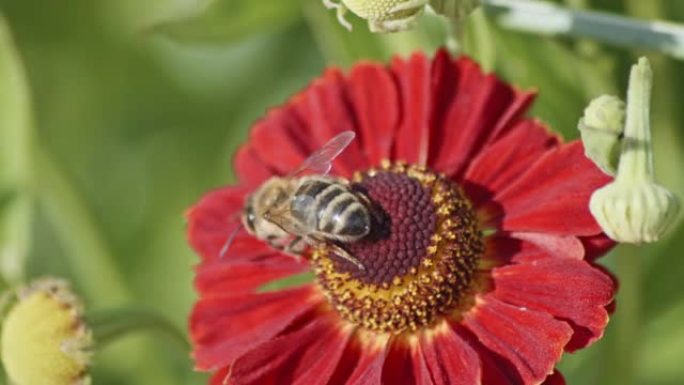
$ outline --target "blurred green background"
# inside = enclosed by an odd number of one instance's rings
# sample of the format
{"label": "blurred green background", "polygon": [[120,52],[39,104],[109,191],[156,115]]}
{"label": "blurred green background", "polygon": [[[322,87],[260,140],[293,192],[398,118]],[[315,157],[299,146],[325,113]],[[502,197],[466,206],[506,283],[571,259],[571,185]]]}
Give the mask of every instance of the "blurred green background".
{"label": "blurred green background", "polygon": [[[192,289],[192,266],[197,260],[185,243],[183,211],[208,190],[231,182],[231,156],[252,123],[267,107],[281,102],[319,74],[326,65],[348,66],[360,58],[387,60],[391,55],[421,49],[431,53],[445,41],[445,24],[435,16],[424,17],[415,31],[392,35],[371,35],[362,21],[354,18],[355,32],[345,32],[317,0],[219,0],[204,8],[206,1],[192,0],[0,0],[0,133],[0,241],[3,270],[8,281],[21,280],[23,264],[27,278],[48,274],[69,277],[84,297],[90,312],[126,306],[155,309],[185,333],[186,319],[195,296]],[[610,47],[583,39],[542,37],[505,30],[479,12],[467,22],[462,49],[509,81],[541,92],[533,112],[569,138],[577,138],[576,123],[587,101],[605,92],[624,96],[629,67],[640,54],[649,56],[656,75],[653,115],[658,181],[684,197],[684,108],[684,63],[653,52]],[[655,245],[619,248],[603,260],[621,280],[618,307],[604,339],[589,349],[565,357],[561,366],[570,384],[682,384],[684,374],[684,228],[681,224],[668,239]],[[186,348],[164,333],[136,333],[103,347],[94,360],[94,384],[203,384],[206,376],[193,372]],[[568,0],[558,2],[571,7],[605,11],[640,18],[684,22],[684,0]]]}

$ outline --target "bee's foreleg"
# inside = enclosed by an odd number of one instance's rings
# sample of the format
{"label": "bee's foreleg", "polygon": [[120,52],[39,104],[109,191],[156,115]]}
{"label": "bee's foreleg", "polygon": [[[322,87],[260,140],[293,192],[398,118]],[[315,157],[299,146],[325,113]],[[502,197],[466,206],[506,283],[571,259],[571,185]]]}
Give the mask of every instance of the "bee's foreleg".
{"label": "bee's foreleg", "polygon": [[349,253],[340,246],[335,244],[329,244],[328,246],[332,248],[333,252],[340,257],[352,263],[356,266],[361,270],[365,270],[365,268],[363,264],[356,258]]}
{"label": "bee's foreleg", "polygon": [[302,237],[298,236],[294,238],[284,247],[283,251],[295,257],[299,261],[304,250],[306,246]]}

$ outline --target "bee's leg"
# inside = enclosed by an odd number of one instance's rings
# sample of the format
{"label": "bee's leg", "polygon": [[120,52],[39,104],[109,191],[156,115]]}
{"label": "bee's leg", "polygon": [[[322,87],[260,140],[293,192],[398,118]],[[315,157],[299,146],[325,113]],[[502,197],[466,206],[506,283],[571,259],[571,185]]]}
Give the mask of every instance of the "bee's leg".
{"label": "bee's leg", "polygon": [[300,262],[302,258],[302,254],[306,245],[303,242],[303,237],[297,236],[283,248],[283,251],[294,258],[298,262]]}
{"label": "bee's leg", "polygon": [[328,246],[332,248],[333,252],[340,257],[352,263],[356,266],[361,270],[365,270],[364,266],[361,262],[340,246],[335,244],[328,244]]}

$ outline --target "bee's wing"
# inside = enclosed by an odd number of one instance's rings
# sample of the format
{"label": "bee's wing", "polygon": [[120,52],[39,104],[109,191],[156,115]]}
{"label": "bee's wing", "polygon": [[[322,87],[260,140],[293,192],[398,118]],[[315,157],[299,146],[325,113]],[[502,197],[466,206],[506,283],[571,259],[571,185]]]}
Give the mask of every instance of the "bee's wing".
{"label": "bee's wing", "polygon": [[344,131],[333,138],[312,154],[300,165],[300,167],[290,174],[290,177],[299,175],[307,171],[317,174],[325,175],[329,173],[332,167],[332,161],[352,142],[356,135],[354,131]]}
{"label": "bee's wing", "polygon": [[303,235],[310,231],[308,226],[310,225],[306,219],[303,221],[298,220],[293,216],[292,211],[289,205],[285,207],[277,209],[267,210],[264,214],[264,219],[279,227],[284,231],[292,235]]}

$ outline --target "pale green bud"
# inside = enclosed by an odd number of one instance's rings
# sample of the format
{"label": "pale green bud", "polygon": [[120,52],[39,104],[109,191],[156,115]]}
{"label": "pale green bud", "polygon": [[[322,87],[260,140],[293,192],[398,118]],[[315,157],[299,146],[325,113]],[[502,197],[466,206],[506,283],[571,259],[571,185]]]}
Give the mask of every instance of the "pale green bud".
{"label": "pale green bud", "polygon": [[434,8],[437,13],[454,18],[463,18],[480,4],[480,0],[321,0],[327,9],[336,9],[338,21],[350,31],[353,27],[346,19],[346,13],[350,11],[368,22],[369,28],[372,32],[395,32],[402,31],[412,28],[417,20],[425,11],[425,7],[429,4]]}
{"label": "pale green bud", "polygon": [[578,128],[580,131],[585,150],[585,155],[591,160],[608,175],[614,176],[617,170],[620,153],[620,140],[623,132],[625,119],[625,103],[620,99],[614,96],[604,95],[593,100],[585,110],[583,118],[579,120]]}
{"label": "pale green bud", "polygon": [[590,211],[604,231],[609,237],[619,242],[637,243],[657,241],[662,238],[676,219],[680,205],[677,197],[671,192],[654,182],[653,155],[650,127],[650,102],[653,74],[648,60],[642,57],[637,65],[632,67],[629,86],[626,122],[616,178],[613,182],[594,192],[590,201]]}
{"label": "pale green bud", "polygon": [[590,211],[605,232],[610,238],[619,242],[633,243],[654,242],[662,238],[676,218],[679,208],[679,203],[677,197],[667,189],[654,183],[644,183],[629,185],[614,182],[595,192],[592,196],[590,202]]}

